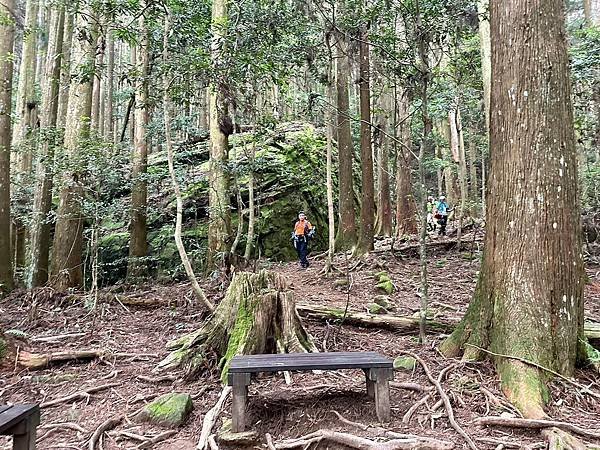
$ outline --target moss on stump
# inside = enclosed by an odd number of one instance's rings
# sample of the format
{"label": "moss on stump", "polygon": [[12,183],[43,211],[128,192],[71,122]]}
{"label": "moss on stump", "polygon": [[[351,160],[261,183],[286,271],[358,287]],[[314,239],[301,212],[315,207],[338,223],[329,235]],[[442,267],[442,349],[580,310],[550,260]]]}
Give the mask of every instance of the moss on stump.
{"label": "moss on stump", "polygon": [[169,428],[175,428],[181,426],[185,421],[190,413],[193,409],[193,403],[190,395],[185,393],[170,393],[160,397],[151,403],[145,406],[137,416],[137,420],[141,422],[146,422]]}
{"label": "moss on stump", "polygon": [[221,379],[225,381],[231,359],[237,355],[260,354],[270,353],[313,352],[317,351],[311,337],[305,329],[297,313],[292,292],[282,275],[264,270],[258,273],[240,272],[235,274],[225,296],[211,317],[196,331],[169,343],[168,347],[173,351],[158,366],[164,368],[172,368],[183,366],[188,378],[207,367],[207,359],[216,358],[210,365],[217,365],[221,370]]}

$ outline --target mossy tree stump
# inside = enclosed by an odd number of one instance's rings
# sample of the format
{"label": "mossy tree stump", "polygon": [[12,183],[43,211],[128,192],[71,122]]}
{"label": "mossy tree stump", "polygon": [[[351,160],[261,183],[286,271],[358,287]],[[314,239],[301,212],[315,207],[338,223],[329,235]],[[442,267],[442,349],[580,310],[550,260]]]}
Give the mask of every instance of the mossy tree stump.
{"label": "mossy tree stump", "polygon": [[221,378],[225,380],[231,358],[238,355],[273,353],[312,352],[317,351],[311,337],[305,329],[296,311],[293,293],[282,276],[276,273],[264,270],[258,273],[240,272],[235,275],[226,293],[225,297],[208,320],[196,331],[171,342],[167,345],[171,352],[158,366],[162,368],[170,368],[183,367],[187,377],[193,376],[204,367],[210,364],[210,360],[216,357],[221,374]]}

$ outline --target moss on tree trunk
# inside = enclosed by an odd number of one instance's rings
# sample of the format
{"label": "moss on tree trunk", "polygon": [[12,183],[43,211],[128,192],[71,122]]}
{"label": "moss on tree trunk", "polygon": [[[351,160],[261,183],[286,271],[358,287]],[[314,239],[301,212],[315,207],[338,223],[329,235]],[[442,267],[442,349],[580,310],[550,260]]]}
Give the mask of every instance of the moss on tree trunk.
{"label": "moss on tree trunk", "polygon": [[183,367],[187,376],[191,376],[211,363],[217,363],[224,381],[231,360],[235,355],[251,354],[276,353],[278,349],[287,353],[298,352],[317,352],[311,337],[304,328],[296,310],[292,291],[290,291],[284,278],[279,274],[263,270],[259,273],[240,272],[235,275],[222,302],[218,306],[212,316],[196,331],[169,343],[167,347],[173,351],[160,363],[159,367],[166,368]]}

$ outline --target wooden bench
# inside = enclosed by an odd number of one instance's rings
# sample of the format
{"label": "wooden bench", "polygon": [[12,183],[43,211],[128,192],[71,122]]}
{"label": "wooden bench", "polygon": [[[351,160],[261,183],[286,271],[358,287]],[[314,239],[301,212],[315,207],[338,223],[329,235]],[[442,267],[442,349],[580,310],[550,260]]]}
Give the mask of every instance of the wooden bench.
{"label": "wooden bench", "polygon": [[251,379],[251,374],[261,372],[296,371],[325,370],[352,369],[361,369],[365,372],[367,392],[370,397],[374,398],[377,417],[382,422],[389,422],[390,416],[389,381],[393,379],[393,361],[375,352],[331,352],[327,353],[306,353],[274,354],[239,356],[232,358],[228,374],[228,383],[232,388],[232,432],[242,432],[245,428],[245,415],[248,389]]}
{"label": "wooden bench", "polygon": [[38,404],[30,405],[0,405],[0,435],[9,435],[13,436],[13,450],[31,450],[35,449],[36,439],[36,428],[40,422],[40,412]]}

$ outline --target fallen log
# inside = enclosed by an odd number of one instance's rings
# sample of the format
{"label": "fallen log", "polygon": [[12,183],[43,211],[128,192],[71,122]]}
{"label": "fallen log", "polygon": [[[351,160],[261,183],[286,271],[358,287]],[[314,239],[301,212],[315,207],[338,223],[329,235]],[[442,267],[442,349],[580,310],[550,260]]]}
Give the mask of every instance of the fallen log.
{"label": "fallen log", "polygon": [[[419,329],[419,319],[411,316],[398,316],[387,314],[374,315],[350,310],[346,312],[344,308],[329,307],[315,304],[297,304],[296,308],[299,314],[304,317],[322,320],[343,320],[345,323],[356,326],[370,328],[379,328],[403,332],[411,332]],[[600,323],[594,322],[585,322],[584,327],[584,332],[589,341],[595,344],[600,344]],[[442,333],[451,333],[457,323],[427,320],[427,328],[432,331],[436,331]]]}
{"label": "fallen log", "polygon": [[[353,311],[345,312],[344,308],[337,308],[318,305],[301,304],[297,306],[297,311],[301,316],[323,320],[343,320],[345,323],[357,326],[381,328],[404,332],[411,332],[419,329],[419,319],[411,316],[398,316],[386,314],[374,315]],[[456,324],[439,322],[437,321],[427,320],[427,329],[443,333],[450,333]]]}
{"label": "fallen log", "polygon": [[17,364],[21,367],[31,370],[37,370],[44,369],[51,365],[73,361],[84,361],[99,358],[130,358],[134,359],[141,358],[158,358],[157,354],[140,354],[120,352],[113,353],[103,350],[74,350],[57,352],[44,354],[38,353],[33,353],[23,350],[19,352]]}

